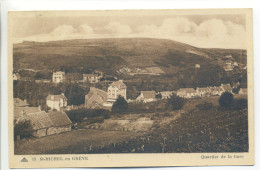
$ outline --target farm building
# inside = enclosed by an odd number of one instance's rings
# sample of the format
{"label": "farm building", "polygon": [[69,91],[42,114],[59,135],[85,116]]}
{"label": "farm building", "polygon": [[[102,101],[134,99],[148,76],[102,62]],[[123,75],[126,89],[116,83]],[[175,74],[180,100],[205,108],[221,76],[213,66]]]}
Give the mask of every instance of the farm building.
{"label": "farm building", "polygon": [[98,108],[102,108],[102,107],[107,101],[108,96],[106,92],[100,89],[98,89],[94,87],[90,87],[90,90],[88,94],[86,95],[85,96],[85,106],[88,108],[93,108],[91,109]]}
{"label": "farm building", "polygon": [[48,134],[46,135],[51,135],[60,133],[64,132],[71,131],[71,126],[72,122],[71,121],[65,112],[58,111],[56,112],[52,112],[52,111],[47,113],[48,117],[49,117],[53,124],[54,125],[48,128],[46,133]]}
{"label": "farm building", "polygon": [[46,99],[46,105],[51,108],[51,110],[57,109],[55,110],[59,111],[67,106],[67,99],[65,95],[64,94],[64,93],[59,94],[61,95],[48,95]]}
{"label": "farm building", "polygon": [[53,83],[59,83],[64,82],[65,78],[65,72],[59,71],[55,72],[54,72],[52,76],[52,79]]}
{"label": "farm building", "polygon": [[126,91],[127,87],[123,82],[123,80],[118,80],[120,81],[113,82],[113,83],[109,85],[108,90],[108,99],[116,100],[117,99],[119,95],[123,97],[127,100]]}
{"label": "farm building", "polygon": [[62,132],[71,131],[71,122],[66,113],[60,112],[53,112],[47,113],[44,111],[40,111],[32,113],[27,113],[18,119],[17,119],[16,123],[17,123],[24,120],[28,120],[31,122],[33,130],[33,136],[37,137],[41,137],[49,135],[57,134]]}
{"label": "farm building", "polygon": [[197,92],[192,88],[179,88],[181,89],[177,90],[177,96],[185,98],[192,98],[197,96]]}
{"label": "farm building", "polygon": [[203,96],[210,95],[211,90],[209,90],[211,89],[207,87],[203,88],[199,88],[197,87],[196,91],[198,96],[203,97]]}
{"label": "farm building", "polygon": [[239,93],[241,95],[247,95],[247,88],[240,88]]}
{"label": "farm building", "polygon": [[156,100],[155,95],[156,94],[155,91],[143,91],[139,92],[141,93],[137,98],[136,100],[139,101],[143,101],[144,103],[151,102]]}

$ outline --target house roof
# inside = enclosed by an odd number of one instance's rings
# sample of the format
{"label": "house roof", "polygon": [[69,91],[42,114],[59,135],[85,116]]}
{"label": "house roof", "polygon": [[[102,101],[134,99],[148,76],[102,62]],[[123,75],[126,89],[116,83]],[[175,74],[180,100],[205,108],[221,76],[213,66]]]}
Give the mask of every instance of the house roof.
{"label": "house roof", "polygon": [[220,87],[213,86],[215,87],[210,87],[210,89],[212,92],[215,91],[222,91],[224,90]]}
{"label": "house roof", "polygon": [[46,98],[46,100],[50,100],[55,101],[60,100],[60,98],[67,100],[67,99],[63,93],[59,95],[48,95]]}
{"label": "house roof", "polygon": [[222,84],[221,86],[224,91],[228,91],[233,89],[231,87],[230,84]]}
{"label": "house roof", "polygon": [[26,119],[30,120],[32,124],[34,130],[36,130],[50,127],[54,126],[54,125],[50,118],[46,113],[45,111],[42,111],[34,113],[26,114]]}
{"label": "house roof", "polygon": [[55,75],[56,74],[60,74],[65,75],[65,72],[61,71],[58,71],[53,73]]}
{"label": "house roof", "polygon": [[14,107],[14,118],[16,118],[16,119],[23,116],[23,112],[27,114],[32,113],[39,112],[39,108],[37,107]]}
{"label": "house roof", "polygon": [[181,88],[177,91],[180,92],[192,93],[196,93],[196,92],[193,88]]}
{"label": "house roof", "polygon": [[111,85],[110,83],[110,86],[114,86],[119,88],[123,88],[121,87],[125,88],[127,86],[122,82],[124,81],[120,80],[115,82],[114,81]]}
{"label": "house roof", "polygon": [[14,106],[17,107],[22,107],[29,106],[29,104],[25,101],[21,100],[23,99],[18,98],[14,98]]}
{"label": "house roof", "polygon": [[94,77],[92,76],[97,77],[99,76],[96,74],[83,74],[83,77]]}
{"label": "house roof", "polygon": [[[94,88],[96,87],[91,87],[89,92],[85,97],[85,102],[87,106],[92,107],[94,103],[98,102],[99,103],[103,101],[103,102],[107,100],[107,96],[108,96],[106,92],[100,89]],[[103,96],[103,98],[102,100],[100,96]],[[98,95],[95,95],[96,94]]]}
{"label": "house roof", "polygon": [[56,112],[50,111],[52,112],[47,113],[48,116],[53,123],[54,126],[61,126],[70,125],[72,123],[70,119],[69,118],[66,113],[59,111],[54,111]]}
{"label": "house roof", "polygon": [[144,99],[156,98],[155,97],[155,91],[141,91],[141,95],[142,94]]}
{"label": "house roof", "polygon": [[211,90],[207,87],[205,88],[197,88],[197,91],[201,92],[204,91],[209,91]]}
{"label": "house roof", "polygon": [[107,93],[104,91],[100,89],[94,87],[90,87],[90,91],[89,92],[86,96],[90,98],[92,96],[96,93],[97,93],[105,97],[107,97]]}
{"label": "house roof", "polygon": [[247,92],[247,88],[240,88],[240,91],[243,92]]}

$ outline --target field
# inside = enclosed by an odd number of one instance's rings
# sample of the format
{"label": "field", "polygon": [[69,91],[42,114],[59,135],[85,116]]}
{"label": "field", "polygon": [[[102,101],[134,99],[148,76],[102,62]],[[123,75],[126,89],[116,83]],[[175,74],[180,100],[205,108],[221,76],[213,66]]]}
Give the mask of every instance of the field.
{"label": "field", "polygon": [[[221,108],[218,104],[218,96],[209,97],[194,99],[189,99],[183,109],[178,111],[134,114],[115,115],[107,119],[103,122],[90,124],[84,122],[80,124],[80,129],[56,135],[34,139],[15,141],[15,154],[60,154],[107,153],[160,153],[165,152],[169,153],[202,152],[248,152],[248,124],[247,109],[236,110],[235,108]],[[207,102],[212,103],[214,107],[203,110],[197,109],[195,105]],[[243,98],[243,96],[236,96],[236,98]]]}
{"label": "field", "polygon": [[42,154],[58,154],[79,153],[83,153],[89,151],[91,147],[93,149],[101,146],[124,141],[129,140],[142,134],[143,133],[132,132],[110,131],[99,130],[87,129],[81,129],[79,130],[75,130],[68,132],[56,135],[39,138],[17,141],[15,144],[15,154],[19,155]]}

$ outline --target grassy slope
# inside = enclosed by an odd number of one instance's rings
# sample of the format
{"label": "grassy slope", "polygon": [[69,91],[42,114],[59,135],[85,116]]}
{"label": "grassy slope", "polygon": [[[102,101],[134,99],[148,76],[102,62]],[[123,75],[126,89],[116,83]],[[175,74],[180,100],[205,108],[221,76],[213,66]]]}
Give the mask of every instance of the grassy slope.
{"label": "grassy slope", "polygon": [[[201,49],[185,44],[174,41],[161,39],[137,38],[124,38],[122,39],[101,39],[79,40],[73,40],[59,41],[36,43],[38,42],[25,42],[14,45],[14,69],[23,68],[48,69],[58,68],[63,65],[70,66],[75,66],[88,68],[114,71],[123,66],[134,67],[143,67],[158,66],[168,73],[181,70],[183,66],[188,67],[194,67],[195,62],[204,65],[208,65],[213,62],[216,57],[221,54],[217,53],[212,50]],[[196,53],[189,53],[186,51],[192,51]],[[205,57],[206,54],[209,57]]]}

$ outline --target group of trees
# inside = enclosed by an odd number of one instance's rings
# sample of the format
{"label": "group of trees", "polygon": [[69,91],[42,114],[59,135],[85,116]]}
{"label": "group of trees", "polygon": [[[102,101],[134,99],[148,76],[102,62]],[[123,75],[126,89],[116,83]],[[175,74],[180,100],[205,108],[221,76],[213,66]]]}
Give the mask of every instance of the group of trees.
{"label": "group of trees", "polygon": [[232,93],[228,92],[225,92],[220,96],[219,101],[219,105],[223,108],[230,108],[238,110],[242,109],[247,108],[248,104],[248,103],[247,99],[234,99],[234,97]]}
{"label": "group of trees", "polygon": [[33,81],[14,81],[13,85],[14,93],[14,98],[26,99],[27,101],[30,105],[35,107],[40,105],[43,107],[41,108],[46,108],[46,100],[45,100],[49,93],[50,94],[57,95],[63,93],[64,93],[68,100],[68,105],[79,105],[84,104],[85,100],[85,94],[87,94],[89,90],[89,86],[82,87],[75,83],[51,84],[53,83],[36,83]]}

